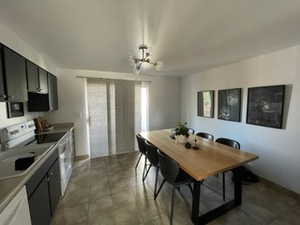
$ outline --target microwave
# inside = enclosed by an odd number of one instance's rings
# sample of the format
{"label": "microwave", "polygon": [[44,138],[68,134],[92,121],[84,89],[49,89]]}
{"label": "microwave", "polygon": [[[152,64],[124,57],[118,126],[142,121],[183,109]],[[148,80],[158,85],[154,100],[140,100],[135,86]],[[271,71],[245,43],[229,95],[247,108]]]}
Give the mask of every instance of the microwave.
{"label": "microwave", "polygon": [[7,114],[8,118],[11,118],[24,116],[24,103],[22,102],[7,102]]}

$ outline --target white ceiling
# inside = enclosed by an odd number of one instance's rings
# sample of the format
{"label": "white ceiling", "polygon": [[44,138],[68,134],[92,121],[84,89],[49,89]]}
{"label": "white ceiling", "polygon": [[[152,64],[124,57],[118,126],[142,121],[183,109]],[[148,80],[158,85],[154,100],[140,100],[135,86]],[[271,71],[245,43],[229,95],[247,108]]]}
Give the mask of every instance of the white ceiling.
{"label": "white ceiling", "polygon": [[[162,71],[158,73],[151,69],[146,72],[150,74],[183,75],[239,60],[289,46],[300,44],[300,0],[163,0],[145,0],[145,41],[151,48],[153,58],[163,61],[164,65]],[[131,72],[132,68],[129,64],[129,55],[135,55],[137,46],[142,42],[142,15],[140,11],[143,0],[12,0],[0,0],[0,22],[8,26],[27,42],[50,56],[63,67],[75,69],[83,69],[122,72]]]}

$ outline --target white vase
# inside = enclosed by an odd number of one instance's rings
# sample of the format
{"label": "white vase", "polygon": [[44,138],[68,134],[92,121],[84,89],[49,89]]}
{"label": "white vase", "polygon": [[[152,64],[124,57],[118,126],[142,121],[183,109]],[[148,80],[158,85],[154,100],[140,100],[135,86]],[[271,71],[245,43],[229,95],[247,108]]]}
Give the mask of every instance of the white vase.
{"label": "white vase", "polygon": [[187,139],[185,135],[176,135],[176,143],[185,144],[187,141]]}

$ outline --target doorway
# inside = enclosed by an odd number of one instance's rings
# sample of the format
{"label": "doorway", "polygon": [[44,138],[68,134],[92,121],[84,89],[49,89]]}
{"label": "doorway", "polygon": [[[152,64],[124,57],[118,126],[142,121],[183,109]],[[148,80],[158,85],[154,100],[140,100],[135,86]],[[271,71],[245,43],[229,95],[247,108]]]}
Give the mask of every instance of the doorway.
{"label": "doorway", "polygon": [[135,138],[135,134],[143,130],[143,131],[148,130],[149,119],[149,83],[125,80],[94,79],[87,79],[87,90],[88,112],[89,117],[88,121],[89,125],[90,153],[91,158],[95,158],[99,157],[132,152],[137,150],[137,146]]}

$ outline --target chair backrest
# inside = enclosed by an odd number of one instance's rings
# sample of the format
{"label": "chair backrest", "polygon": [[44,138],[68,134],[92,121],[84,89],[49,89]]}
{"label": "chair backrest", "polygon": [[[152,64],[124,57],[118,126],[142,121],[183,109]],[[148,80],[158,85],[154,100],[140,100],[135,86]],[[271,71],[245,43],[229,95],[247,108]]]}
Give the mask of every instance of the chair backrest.
{"label": "chair backrest", "polygon": [[198,132],[196,135],[202,138],[209,139],[207,140],[212,140],[213,141],[214,140],[214,136],[211,134],[203,132]]}
{"label": "chair backrest", "polygon": [[136,134],[137,141],[139,150],[141,153],[146,154],[146,145],[145,140],[140,134]]}
{"label": "chair backrest", "polygon": [[195,130],[192,128],[188,128],[188,133],[193,134],[195,133]]}
{"label": "chair backrest", "polygon": [[219,138],[215,141],[217,142],[231,147],[236,149],[240,149],[240,143],[234,140],[226,138]]}
{"label": "chair backrest", "polygon": [[174,183],[180,172],[180,168],[177,162],[169,157],[165,154],[160,151],[158,151],[159,158],[159,162],[160,170],[162,175],[166,180],[166,181],[170,183]]}
{"label": "chair backrest", "polygon": [[159,159],[158,150],[155,146],[150,143],[146,141],[146,156],[147,158],[153,166],[157,167],[159,163]]}

